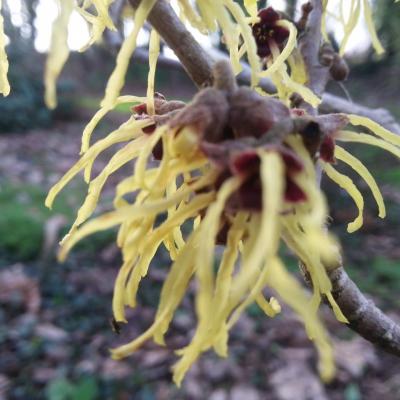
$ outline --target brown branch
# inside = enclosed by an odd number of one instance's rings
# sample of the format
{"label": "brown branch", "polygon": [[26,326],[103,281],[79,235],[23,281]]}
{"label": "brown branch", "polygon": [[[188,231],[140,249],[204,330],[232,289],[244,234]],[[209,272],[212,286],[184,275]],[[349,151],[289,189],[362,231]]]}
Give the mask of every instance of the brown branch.
{"label": "brown branch", "polygon": [[387,109],[381,108],[373,109],[347,100],[333,95],[329,93],[323,94],[323,101],[319,109],[324,113],[342,112],[364,116],[369,118],[395,133],[400,135],[400,125],[393,116]]}
{"label": "brown branch", "polygon": [[[198,43],[180,20],[170,5],[165,0],[158,0],[155,4],[148,18],[149,22],[157,31],[166,43],[175,53],[193,82],[199,87],[204,87],[212,85],[212,61],[202,47]],[[136,9],[141,0],[129,0],[129,3]]]}
{"label": "brown branch", "polygon": [[[308,17],[305,33],[301,37],[299,40],[299,47],[303,57],[306,66],[308,77],[308,81],[307,86],[316,94],[321,97],[324,92],[327,84],[330,78],[329,67],[321,65],[319,58],[322,41],[321,26],[322,13],[323,11],[322,1],[319,0],[315,0],[310,2],[312,10]],[[317,114],[317,109],[312,112]]]}
{"label": "brown branch", "polygon": [[[333,287],[332,293],[336,301],[349,321],[349,327],[368,340],[378,345],[393,354],[400,355],[400,327],[377,308],[372,302],[367,300],[341,266],[333,271],[328,271]],[[180,21],[170,6],[163,0],[158,0],[149,17],[149,21],[160,34],[168,45],[175,53],[194,82],[199,86],[209,85],[212,80],[211,75],[211,67],[213,62]],[[313,10],[311,14],[305,36],[302,40],[301,46],[309,72],[310,79],[309,86],[319,94],[323,94],[328,79],[326,69],[319,62],[319,53],[321,41],[320,25],[322,9],[322,0],[312,0]],[[385,126],[392,125],[399,134],[400,130],[388,113],[378,110],[373,110],[353,104],[331,95],[325,95],[322,109],[326,107],[337,112],[358,113],[368,116]],[[128,0],[134,8],[139,4],[140,0]],[[271,84],[267,81],[265,85],[267,90],[272,90]]]}
{"label": "brown branch", "polygon": [[400,356],[400,326],[397,324],[376,307],[373,302],[365,298],[354,282],[350,278],[344,269],[340,267],[328,273],[333,287],[332,294],[342,311],[349,321],[350,328],[369,341],[384,349],[388,352],[395,355]]}

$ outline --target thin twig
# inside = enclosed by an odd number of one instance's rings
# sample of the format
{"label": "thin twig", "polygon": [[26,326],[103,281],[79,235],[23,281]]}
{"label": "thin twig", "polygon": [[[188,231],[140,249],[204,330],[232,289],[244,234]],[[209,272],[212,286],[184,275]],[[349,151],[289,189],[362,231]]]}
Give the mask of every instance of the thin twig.
{"label": "thin twig", "polygon": [[[158,32],[165,42],[175,53],[193,82],[199,87],[204,87],[212,85],[212,61],[180,20],[170,5],[165,0],[158,0],[155,4],[148,18],[149,22]],[[136,9],[141,0],[129,0],[131,5]]]}
{"label": "thin twig", "polygon": [[400,326],[378,309],[373,302],[367,299],[350,278],[344,269],[340,267],[328,273],[333,287],[332,294],[342,311],[349,321],[350,328],[369,341],[384,349],[388,352],[394,355],[400,356]]}

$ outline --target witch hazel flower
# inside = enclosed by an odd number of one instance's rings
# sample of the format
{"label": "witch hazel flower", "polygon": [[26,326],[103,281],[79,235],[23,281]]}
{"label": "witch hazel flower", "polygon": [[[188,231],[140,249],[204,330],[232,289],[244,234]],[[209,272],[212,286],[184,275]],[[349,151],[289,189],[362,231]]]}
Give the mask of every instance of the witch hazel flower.
{"label": "witch hazel flower", "polygon": [[263,58],[268,57],[272,54],[271,45],[281,49],[289,36],[289,30],[284,26],[280,25],[281,15],[271,7],[260,10],[258,14],[260,21],[253,25],[252,30],[257,46],[257,54]]}
{"label": "witch hazel flower", "polygon": [[[305,146],[301,135],[311,134],[310,120],[292,117],[290,110],[278,100],[261,96],[247,88],[237,88],[229,64],[221,63],[215,66],[215,86],[201,91],[187,106],[162,114],[169,106],[165,99],[155,99],[155,114],[149,116],[144,105],[135,106],[133,117],[118,132],[92,145],[82,157],[50,192],[46,203],[50,206],[58,192],[75,174],[91,165],[99,153],[124,136],[127,144],[117,151],[103,171],[89,183],[88,194],[69,233],[62,242],[60,258],[64,259],[77,242],[94,232],[118,226],[117,242],[123,254],[123,262],[115,282],[113,312],[117,324],[126,322],[126,307],[136,307],[140,284],[154,265],[153,258],[158,248],[163,245],[170,254],[170,269],[162,290],[159,304],[153,324],[138,337],[111,352],[115,359],[126,357],[151,339],[165,345],[165,335],[191,281],[197,281],[196,308],[198,321],[196,331],[189,344],[179,351],[180,358],[174,368],[174,381],[179,384],[190,367],[203,352],[212,348],[223,357],[227,354],[229,333],[246,307],[255,301],[270,318],[281,310],[275,298],[264,298],[263,289],[268,285],[299,314],[320,355],[320,371],[323,379],[330,379],[334,372],[333,356],[327,334],[316,312],[323,295],[329,300],[339,320],[346,321],[331,295],[331,284],[323,265],[339,265],[338,242],[323,228],[327,217],[326,201],[317,186],[313,161],[312,146]],[[109,175],[130,161],[135,161],[134,172],[117,185],[113,211],[92,218],[102,189]],[[294,277],[286,270],[277,252],[282,240],[307,265],[313,284],[313,295],[308,297]],[[215,246],[220,243],[225,244],[225,252],[215,273],[214,269]],[[155,148],[160,142],[162,147],[159,163],[148,163]],[[155,130],[146,133],[145,128],[154,124]],[[193,227],[187,235],[182,225]],[[160,214],[166,215],[160,224]],[[239,261],[239,270],[234,269]]]}

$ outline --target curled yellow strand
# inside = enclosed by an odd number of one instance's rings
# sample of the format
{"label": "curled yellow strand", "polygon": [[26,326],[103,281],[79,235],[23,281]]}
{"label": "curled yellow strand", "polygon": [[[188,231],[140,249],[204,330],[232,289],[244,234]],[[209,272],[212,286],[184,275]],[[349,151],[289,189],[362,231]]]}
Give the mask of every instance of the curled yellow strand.
{"label": "curled yellow strand", "polygon": [[[96,157],[105,149],[114,144],[129,140],[135,138],[141,130],[142,127],[146,125],[146,122],[141,121],[137,121],[132,118],[115,131],[113,132],[105,138],[96,143],[80,158],[78,162],[71,167],[64,175],[50,190],[46,198],[45,203],[46,207],[51,208],[55,198],[58,194],[72,179],[76,175],[83,169],[93,162]],[[141,142],[142,146],[146,140],[146,135],[137,139]]]}
{"label": "curled yellow strand", "polygon": [[230,303],[235,307],[240,300],[254,283],[259,272],[264,259],[268,259],[276,254],[279,241],[279,236],[280,226],[279,215],[282,205],[283,181],[284,177],[282,161],[278,155],[274,153],[264,153],[260,150],[260,157],[262,161],[260,171],[262,186],[262,212],[260,218],[261,224],[255,240],[254,245],[247,259],[243,261],[241,270],[235,277],[232,288]]}
{"label": "curled yellow strand", "polygon": [[121,359],[131,354],[139,348],[159,330],[164,330],[164,326],[166,322],[171,320],[172,316],[182,299],[186,290],[189,281],[193,273],[193,264],[192,249],[195,244],[196,238],[196,229],[190,236],[188,243],[173,264],[163,286],[158,311],[153,323],[144,333],[134,340],[126,344],[115,349],[111,350],[112,359]]}
{"label": "curled yellow strand", "polygon": [[210,205],[204,219],[200,224],[199,229],[199,241],[196,247],[195,254],[195,270],[199,285],[196,297],[196,308],[198,319],[198,323],[195,335],[190,344],[179,352],[181,359],[177,362],[173,368],[173,380],[179,386],[184,376],[190,367],[195,361],[204,348],[210,346],[204,344],[212,342],[214,334],[213,326],[210,324],[215,307],[213,300],[214,286],[213,260],[216,235],[219,227],[220,217],[227,199],[233,192],[239,186],[240,182],[236,176],[227,180],[219,190],[216,201]]}
{"label": "curled yellow strand", "polygon": [[379,147],[391,153],[400,159],[400,149],[392,144],[387,142],[386,141],[367,134],[362,134],[351,131],[341,131],[337,133],[336,138],[337,140],[347,142],[355,142],[367,144]]}
{"label": "curled yellow strand", "polygon": [[117,56],[115,68],[110,77],[107,84],[104,98],[101,103],[101,107],[112,107],[115,101],[119,95],[125,81],[125,77],[129,64],[129,62],[136,47],[137,37],[147,17],[156,1],[157,0],[142,0],[135,13],[133,30],[129,36],[125,39]]}
{"label": "curled yellow strand", "polygon": [[315,343],[319,354],[319,369],[321,376],[324,381],[329,381],[334,377],[335,371],[335,367],[332,347],[329,340],[326,332],[317,314],[310,309],[308,299],[299,283],[286,270],[282,263],[278,258],[274,258],[271,263],[266,279],[266,283],[272,287],[278,294],[302,319],[308,334]]}
{"label": "curled yellow strand", "polygon": [[58,4],[60,9],[59,14],[53,24],[51,43],[49,53],[47,59],[44,73],[45,93],[45,103],[48,108],[53,109],[57,107],[56,88],[57,80],[69,56],[69,49],[67,41],[68,37],[68,25],[74,6],[73,0],[58,0]]}
{"label": "curled yellow strand", "polygon": [[[232,68],[235,74],[241,73],[242,68],[240,63],[239,46],[239,41],[240,31],[230,18],[228,11],[224,8],[223,4],[217,2],[213,2],[212,5],[215,11],[215,13],[218,17],[218,21],[223,33],[223,36],[229,51]],[[245,44],[241,48],[246,49]]]}
{"label": "curled yellow strand", "polygon": [[272,318],[276,316],[277,314],[281,312],[281,307],[278,301],[278,300],[273,297],[271,297],[269,301],[266,300],[263,294],[259,294],[256,298],[256,301],[258,305],[264,312],[268,317]]}
{"label": "curled yellow strand", "polygon": [[[343,56],[346,46],[351,34],[353,31],[359,19],[361,9],[361,5],[360,0],[351,0],[350,11],[350,15],[348,21],[344,25],[344,37],[342,40],[340,47],[339,54]],[[343,4],[344,4],[343,0],[341,2],[341,10],[343,10]],[[349,2],[346,0],[346,4]]]}
{"label": "curled yellow strand", "polygon": [[[91,32],[90,37],[88,41],[80,50],[82,52],[88,49],[91,45],[100,40],[102,36],[105,29],[116,30],[116,28],[108,12],[110,6],[114,0],[90,0],[90,2],[86,2],[82,7],[76,7],[77,11],[82,15],[91,26]],[[86,10],[91,4],[96,9],[97,15],[93,15]]]}
{"label": "curled yellow strand", "polygon": [[368,0],[363,0],[364,10],[364,15],[369,33],[370,33],[371,39],[372,44],[377,54],[380,55],[384,53],[385,51],[377,35],[375,27],[372,16],[372,10]]}
{"label": "curled yellow strand", "polygon": [[251,82],[251,86],[253,87],[257,86],[261,69],[259,57],[258,58],[256,44],[252,34],[252,31],[245,18],[243,11],[239,5],[232,0],[224,0],[224,5],[230,12],[240,27],[244,42],[247,50],[247,54],[250,66],[252,71]]}
{"label": "curled yellow strand", "polygon": [[152,115],[155,113],[154,107],[154,97],[155,77],[157,60],[159,56],[160,50],[160,37],[158,33],[153,28],[150,35],[149,50],[149,70],[148,75],[147,96],[147,114]]}
{"label": "curled yellow strand", "polygon": [[85,153],[89,149],[91,136],[94,130],[101,120],[113,109],[118,105],[122,104],[131,103],[142,103],[146,102],[146,97],[130,96],[119,96],[115,102],[112,106],[103,107],[98,110],[86,126],[83,132],[82,137],[81,154]]}
{"label": "curled yellow strand", "polygon": [[200,226],[198,249],[196,261],[196,275],[199,281],[199,290],[197,298],[197,306],[200,319],[205,318],[209,315],[212,309],[211,304],[212,295],[214,291],[213,264],[215,240],[220,224],[220,217],[227,199],[238,187],[240,183],[239,179],[235,177],[226,181],[218,192],[217,199],[208,209],[205,217]]}
{"label": "curled yellow strand", "polygon": [[386,214],[386,211],[384,202],[383,197],[375,180],[369,171],[362,162],[352,155],[340,146],[336,145],[335,148],[335,157],[340,160],[344,162],[354,169],[364,180],[368,184],[375,199],[378,207],[379,213],[379,218],[385,218]]}
{"label": "curled yellow strand", "polygon": [[[151,232],[148,230],[146,235],[141,235],[141,243],[138,242],[137,245],[140,251],[140,256],[131,273],[127,281],[125,289],[125,303],[131,307],[135,307],[136,303],[136,296],[141,279],[147,275],[149,266],[158,248],[165,239],[174,229],[182,224],[187,220],[194,217],[203,209],[209,206],[209,205],[215,197],[214,193],[206,193],[206,194],[195,196],[190,203],[182,207],[171,217],[158,227]],[[128,268],[131,261],[127,260]],[[131,246],[131,243],[127,243],[126,246]],[[153,224],[156,214],[151,222]],[[176,258],[177,259],[180,253],[179,251]]]}
{"label": "curled yellow strand", "polygon": [[193,28],[197,29],[200,33],[205,34],[207,34],[207,28],[201,18],[198,14],[193,8],[189,1],[190,0],[178,0],[178,4],[180,9],[180,15],[184,16]]}
{"label": "curled yellow strand", "polygon": [[211,0],[197,0],[196,3],[200,13],[202,21],[203,21],[209,33],[210,32],[215,32],[218,28],[216,20],[216,17],[211,6],[210,1]]}
{"label": "curled yellow strand", "polygon": [[347,230],[350,234],[361,228],[363,224],[363,218],[364,200],[362,195],[353,182],[349,177],[340,173],[329,164],[327,163],[321,162],[323,169],[329,177],[332,180],[345,190],[353,199],[358,209],[359,214],[353,222],[348,224]]}
{"label": "curled yellow strand", "polygon": [[380,137],[386,141],[400,147],[400,136],[388,130],[372,120],[368,118],[352,114],[348,114],[349,122],[353,125],[358,126],[362,126],[372,131],[375,135]]}
{"label": "curled yellow strand", "polygon": [[254,18],[257,17],[257,0],[244,0],[244,5],[246,9],[250,16]]}
{"label": "curled yellow strand", "polygon": [[8,75],[9,64],[5,48],[6,46],[6,37],[4,33],[4,21],[3,17],[1,13],[2,9],[2,0],[0,0],[0,93],[4,96],[8,96],[10,92],[10,86],[7,75]]}
{"label": "curled yellow strand", "polygon": [[261,72],[260,75],[262,78],[269,77],[276,72],[281,69],[283,65],[293,51],[296,45],[297,30],[294,25],[288,21],[284,20],[278,20],[278,24],[286,28],[289,32],[289,36],[286,45],[278,57],[274,60],[273,64],[269,66],[267,70]]}

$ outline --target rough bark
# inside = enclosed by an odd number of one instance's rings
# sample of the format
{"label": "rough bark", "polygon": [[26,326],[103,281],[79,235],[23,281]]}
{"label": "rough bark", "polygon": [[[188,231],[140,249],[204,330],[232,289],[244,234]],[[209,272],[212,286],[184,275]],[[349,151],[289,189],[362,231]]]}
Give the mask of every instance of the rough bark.
{"label": "rough bark", "polygon": [[[158,32],[168,46],[173,50],[188,74],[198,87],[205,87],[212,85],[212,61],[208,56],[204,49],[198,43],[180,20],[170,5],[165,0],[158,0],[155,4],[148,18],[149,22]],[[141,0],[129,0],[131,5],[136,8]]]}
{"label": "rough bark", "polygon": [[349,321],[350,328],[369,341],[384,349],[388,352],[395,355],[400,356],[400,326],[378,309],[372,301],[367,299],[350,278],[344,269],[341,267],[328,273],[332,283],[333,287],[332,295],[336,300],[342,311]]}

